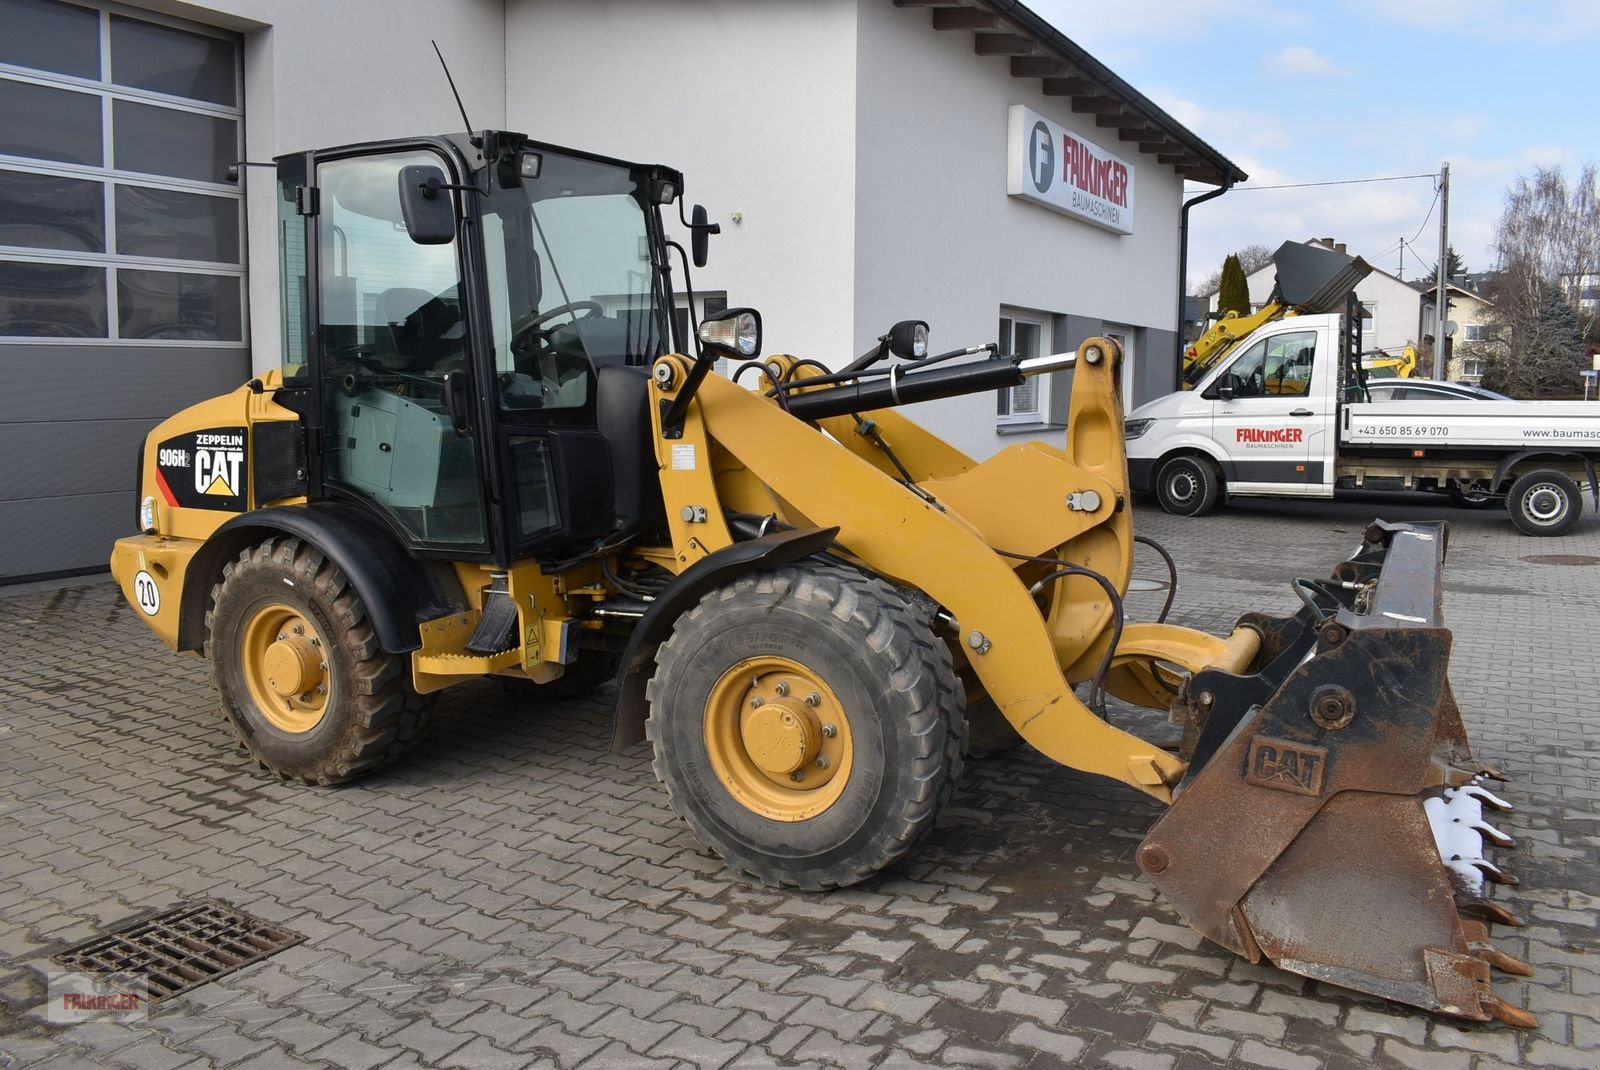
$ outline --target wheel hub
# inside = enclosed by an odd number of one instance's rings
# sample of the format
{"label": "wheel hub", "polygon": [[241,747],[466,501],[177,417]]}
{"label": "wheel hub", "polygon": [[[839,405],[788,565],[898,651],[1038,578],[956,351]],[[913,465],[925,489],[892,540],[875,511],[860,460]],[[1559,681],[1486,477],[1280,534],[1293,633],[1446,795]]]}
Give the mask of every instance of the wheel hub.
{"label": "wheel hub", "polygon": [[323,682],[320,651],[302,634],[289,636],[274,642],[268,647],[263,657],[263,669],[268,684],[278,695],[288,698],[313,690]]}
{"label": "wheel hub", "polygon": [[1560,516],[1563,510],[1563,502],[1561,494],[1554,488],[1547,484],[1541,484],[1534,487],[1529,493],[1526,499],[1527,512],[1535,519],[1541,522],[1548,522]]}
{"label": "wheel hub", "polygon": [[1176,501],[1181,502],[1187,501],[1195,492],[1194,478],[1186,473],[1180,473],[1170,478],[1168,488],[1170,496]]}
{"label": "wheel hub", "polygon": [[256,609],[242,629],[238,662],[247,688],[259,714],[276,729],[295,735],[312,730],[321,722],[327,710],[330,690],[326,642],[317,628],[300,609],[276,602]]}
{"label": "wheel hub", "polygon": [[724,673],[713,686],[704,713],[705,743],[710,764],[721,784],[737,802],[760,816],[779,821],[802,821],[824,812],[840,798],[848,781],[853,759],[853,737],[840,700],[816,672],[796,661],[778,656],[763,656],[743,660]]}
{"label": "wheel hub", "polygon": [[778,703],[762,705],[742,720],[741,733],[746,751],[757,766],[769,774],[791,774],[815,758],[821,738],[820,725],[808,712],[800,712]]}

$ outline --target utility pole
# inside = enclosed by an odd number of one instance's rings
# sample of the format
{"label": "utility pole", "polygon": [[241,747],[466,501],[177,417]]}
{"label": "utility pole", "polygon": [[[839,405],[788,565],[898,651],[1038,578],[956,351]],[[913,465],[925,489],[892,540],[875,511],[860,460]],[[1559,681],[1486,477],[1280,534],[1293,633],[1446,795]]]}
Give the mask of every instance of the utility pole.
{"label": "utility pole", "polygon": [[1448,249],[1449,163],[1445,162],[1441,165],[1439,201],[1440,217],[1433,371],[1433,380],[1442,382],[1446,377],[1448,339],[1446,335],[1447,311]]}
{"label": "utility pole", "polygon": [[1399,259],[1396,277],[1403,280],[1404,263],[1406,239],[1402,237],[1400,240]]}

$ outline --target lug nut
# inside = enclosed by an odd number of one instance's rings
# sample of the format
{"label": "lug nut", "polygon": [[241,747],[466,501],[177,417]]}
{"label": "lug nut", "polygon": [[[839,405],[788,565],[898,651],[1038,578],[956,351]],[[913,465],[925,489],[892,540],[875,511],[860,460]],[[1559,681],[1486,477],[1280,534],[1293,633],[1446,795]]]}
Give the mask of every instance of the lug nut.
{"label": "lug nut", "polygon": [[791,781],[798,783],[802,781],[804,776],[803,772],[797,771],[791,774],[790,777]]}
{"label": "lug nut", "polygon": [[825,755],[818,755],[815,761],[816,768],[825,769],[829,766],[829,758]]}
{"label": "lug nut", "polygon": [[819,706],[821,701],[821,695],[815,692],[811,692],[806,697],[804,701],[809,706],[814,708]]}
{"label": "lug nut", "polygon": [[764,705],[764,698],[757,696],[751,699],[750,705],[752,709],[760,707]]}
{"label": "lug nut", "polygon": [[831,723],[823,724],[820,731],[825,738],[834,738],[837,734],[837,729],[835,725]]}
{"label": "lug nut", "polygon": [[775,691],[778,696],[783,697],[787,696],[790,692],[789,685],[785,682],[779,682],[775,687]]}

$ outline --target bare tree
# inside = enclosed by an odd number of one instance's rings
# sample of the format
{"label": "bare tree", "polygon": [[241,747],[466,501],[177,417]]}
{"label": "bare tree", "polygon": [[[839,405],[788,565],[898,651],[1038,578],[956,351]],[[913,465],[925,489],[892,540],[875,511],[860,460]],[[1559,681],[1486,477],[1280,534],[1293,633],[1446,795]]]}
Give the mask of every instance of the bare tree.
{"label": "bare tree", "polygon": [[1241,249],[1236,253],[1243,271],[1247,276],[1273,263],[1274,251],[1261,244],[1252,244]]}
{"label": "bare tree", "polygon": [[1497,272],[1485,295],[1495,303],[1483,355],[1487,364],[1485,378],[1520,396],[1558,396],[1575,392],[1587,361],[1583,340],[1597,329],[1596,304],[1585,298],[1600,282],[1600,172],[1589,164],[1570,186],[1559,167],[1537,169],[1531,178],[1520,176],[1507,192],[1504,211],[1496,227]]}

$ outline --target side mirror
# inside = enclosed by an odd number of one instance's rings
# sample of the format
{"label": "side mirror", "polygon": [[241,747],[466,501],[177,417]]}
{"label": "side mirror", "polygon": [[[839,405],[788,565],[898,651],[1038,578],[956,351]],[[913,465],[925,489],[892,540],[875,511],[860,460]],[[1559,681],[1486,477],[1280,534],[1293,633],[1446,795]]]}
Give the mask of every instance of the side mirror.
{"label": "side mirror", "polygon": [[401,169],[399,175],[399,191],[402,213],[408,235],[414,243],[425,245],[447,244],[454,240],[456,228],[455,208],[452,196],[448,193],[448,180],[442,168],[431,165],[412,165]]}
{"label": "side mirror", "polygon": [[897,322],[886,336],[890,352],[903,359],[920,359],[928,355],[929,326],[925,321],[909,320]]}
{"label": "side mirror", "polygon": [[1229,383],[1224,385],[1219,385],[1216,392],[1218,397],[1225,401],[1233,401],[1235,398],[1235,388]]}
{"label": "side mirror", "polygon": [[714,225],[709,223],[707,212],[703,205],[696,204],[692,209],[691,220],[691,249],[694,266],[703,268],[708,262],[709,235],[720,233],[720,224]]}

